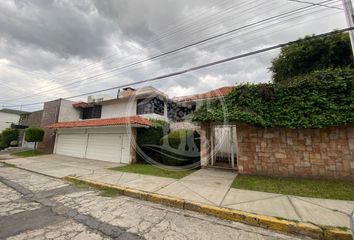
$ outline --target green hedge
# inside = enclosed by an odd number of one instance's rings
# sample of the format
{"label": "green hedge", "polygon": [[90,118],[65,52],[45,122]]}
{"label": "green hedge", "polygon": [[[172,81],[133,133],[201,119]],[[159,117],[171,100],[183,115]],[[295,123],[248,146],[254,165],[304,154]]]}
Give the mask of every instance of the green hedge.
{"label": "green hedge", "polygon": [[[160,148],[156,149],[145,145],[153,145],[160,146],[160,140],[164,135],[164,134],[169,132],[169,125],[167,122],[160,120],[149,120],[152,122],[152,126],[148,128],[138,128],[136,141],[138,146],[142,152],[150,157],[156,161],[161,162],[161,157],[160,152],[159,154]],[[138,162],[145,162],[145,161],[142,156],[141,156],[138,152],[137,157]]]}
{"label": "green hedge", "polygon": [[[195,131],[187,129],[181,129],[172,132],[162,138],[161,139],[161,143],[162,149],[161,153],[162,163],[166,165],[173,166],[180,166],[192,164],[196,163],[200,161],[200,138],[199,134]],[[185,144],[180,145],[182,141],[185,141]]]}
{"label": "green hedge", "polygon": [[41,128],[35,127],[25,128],[25,141],[28,142],[39,142],[43,141],[44,134],[44,130]]}
{"label": "green hedge", "polygon": [[284,83],[246,84],[238,86],[224,99],[224,103],[216,102],[208,105],[204,104],[199,110],[194,113],[193,121],[206,122],[222,122],[225,120],[232,122],[242,122],[264,127],[306,128],[317,128],[354,123],[354,69],[338,69],[336,70],[330,70],[316,71],[307,75],[294,78]]}

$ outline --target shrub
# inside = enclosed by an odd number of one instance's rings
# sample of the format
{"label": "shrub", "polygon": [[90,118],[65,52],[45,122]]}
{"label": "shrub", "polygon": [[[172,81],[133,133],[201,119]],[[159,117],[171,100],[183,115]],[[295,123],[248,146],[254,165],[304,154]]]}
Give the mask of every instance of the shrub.
{"label": "shrub", "polygon": [[2,149],[9,147],[11,141],[18,140],[19,133],[18,129],[8,128],[4,130],[3,130],[1,134],[1,138],[0,147]]}
{"label": "shrub", "polygon": [[2,150],[8,147],[9,146],[4,143],[4,142],[0,142],[0,150]]}
{"label": "shrub", "polygon": [[[142,151],[151,158],[156,161],[159,162],[161,161],[160,146],[160,140],[165,134],[169,132],[169,125],[167,122],[160,120],[149,120],[152,122],[152,126],[148,128],[138,128],[137,133],[137,138],[136,140],[137,144],[141,151]],[[144,162],[144,159],[138,152],[137,157],[138,162]],[[152,146],[157,146],[155,147]]]}
{"label": "shrub", "polygon": [[238,86],[228,95],[225,98],[224,105],[227,111],[224,112],[220,104],[216,102],[207,106],[205,103],[199,110],[194,113],[194,121],[207,122],[222,122],[226,119],[231,122],[241,122],[251,124],[262,127],[306,128],[319,128],[354,123],[354,69],[327,69],[329,70],[316,71],[309,74],[297,77],[281,83],[255,84],[246,84]]}
{"label": "shrub", "polygon": [[161,153],[162,163],[171,166],[180,166],[192,164],[200,161],[200,138],[199,134],[195,131],[187,129],[181,129],[172,132],[165,136],[161,138],[161,144],[162,148]]}

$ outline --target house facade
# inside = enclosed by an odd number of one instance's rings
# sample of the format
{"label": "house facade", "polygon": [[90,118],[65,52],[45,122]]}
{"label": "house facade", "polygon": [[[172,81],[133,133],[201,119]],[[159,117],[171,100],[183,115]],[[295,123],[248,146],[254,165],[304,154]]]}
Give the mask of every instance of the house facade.
{"label": "house facade", "polygon": [[[39,127],[43,128],[45,132],[43,141],[38,144],[38,150],[45,152],[75,157],[114,162],[121,163],[131,163],[136,160],[135,145],[136,132],[138,128],[145,128],[151,126],[150,120],[154,119],[166,121],[170,123],[171,131],[179,129],[190,129],[199,130],[199,126],[191,122],[190,116],[204,100],[218,97],[226,95],[231,91],[232,87],[227,87],[200,94],[178,98],[170,98],[162,92],[152,87],[145,87],[139,89],[127,88],[120,90],[115,97],[104,95],[89,96],[86,102],[75,102],[63,99],[59,99],[47,102],[44,105],[43,110],[27,114],[22,115],[22,120],[20,124],[25,127]],[[24,147],[33,147],[31,143],[24,142],[24,130],[20,130],[20,135],[19,140]]]}
{"label": "house facade", "polygon": [[150,87],[137,89],[126,88],[119,92],[116,98],[102,97],[88,97],[88,102],[74,102],[61,99],[51,102],[46,103],[44,107],[42,122],[41,127],[45,129],[45,138],[43,142],[39,144],[39,150],[50,152],[57,154],[75,157],[114,162],[121,163],[131,163],[136,161],[135,143],[137,128],[142,128],[151,126],[150,119],[158,119],[168,121],[167,108],[168,96],[154,88]]}
{"label": "house facade", "polygon": [[205,93],[171,99],[165,94],[152,87],[148,87],[139,89],[126,88],[118,92],[117,97],[103,96],[89,96],[86,102],[76,102],[60,99],[44,103],[43,111],[33,112],[24,125],[31,126],[39,126],[45,129],[44,141],[38,144],[39,151],[75,157],[122,163],[131,163],[136,161],[136,154],[135,149],[137,129],[151,126],[151,119],[157,119],[170,122],[170,131],[181,129],[192,129],[200,132],[201,146],[201,167],[219,167],[237,170],[244,174],[345,179],[353,179],[354,173],[354,125],[317,129],[298,129],[262,128],[240,123],[205,123],[199,124],[193,123],[191,119],[192,113],[200,107],[205,100],[214,100],[225,96],[232,91],[233,87],[224,87]]}

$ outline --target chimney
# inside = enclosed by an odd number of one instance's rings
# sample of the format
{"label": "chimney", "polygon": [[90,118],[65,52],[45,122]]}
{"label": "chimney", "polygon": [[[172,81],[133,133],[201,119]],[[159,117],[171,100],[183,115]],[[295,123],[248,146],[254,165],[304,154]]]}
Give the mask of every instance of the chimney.
{"label": "chimney", "polygon": [[124,97],[128,97],[133,95],[135,91],[135,89],[130,87],[126,87],[128,88],[123,88],[122,96]]}

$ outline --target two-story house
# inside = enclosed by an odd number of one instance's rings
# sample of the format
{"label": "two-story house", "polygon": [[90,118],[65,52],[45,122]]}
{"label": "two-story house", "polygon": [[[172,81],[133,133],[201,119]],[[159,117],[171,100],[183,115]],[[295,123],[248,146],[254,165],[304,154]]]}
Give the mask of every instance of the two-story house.
{"label": "two-story house", "polygon": [[[122,163],[129,163],[134,162],[136,158],[135,149],[135,140],[137,129],[151,126],[151,119],[165,120],[170,122],[171,130],[182,128],[198,129],[198,127],[190,121],[188,121],[189,117],[198,107],[204,100],[225,95],[231,91],[231,87],[226,87],[214,90],[206,93],[183,97],[170,99],[166,94],[152,87],[138,88],[140,89],[125,88],[118,92],[115,97],[104,95],[87,96],[87,102],[75,102],[63,99],[59,99],[47,102],[44,105],[43,110],[25,114],[22,118],[21,125],[29,127],[38,126],[44,129],[45,133],[43,141],[38,144],[38,150],[45,152],[75,157]],[[27,146],[22,133],[18,141],[23,142],[22,146]]]}
{"label": "two-story house", "polygon": [[150,119],[162,119],[167,121],[167,108],[168,96],[152,87],[139,88],[141,89],[126,88],[119,92],[116,98],[106,98],[88,97],[88,102],[74,102],[61,99],[46,103],[44,107],[42,122],[41,126],[46,129],[45,139],[39,146],[39,150],[44,150],[62,155],[121,163],[130,163],[135,161],[135,148],[136,128],[147,127],[151,125]]}

